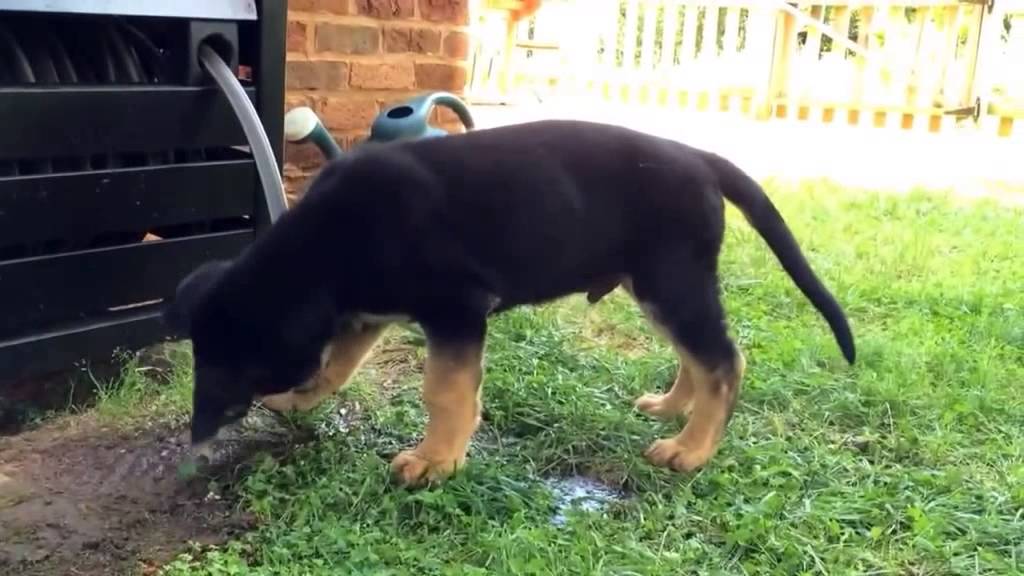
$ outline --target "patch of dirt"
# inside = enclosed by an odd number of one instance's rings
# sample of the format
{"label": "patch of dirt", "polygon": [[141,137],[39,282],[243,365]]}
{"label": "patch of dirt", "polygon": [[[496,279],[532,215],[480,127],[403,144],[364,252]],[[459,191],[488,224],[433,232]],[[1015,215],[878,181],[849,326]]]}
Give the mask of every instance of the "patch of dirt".
{"label": "patch of dirt", "polygon": [[102,363],[96,362],[90,366],[88,372],[83,369],[51,373],[13,381],[0,381],[0,435],[18,434],[49,413],[67,411],[70,406],[86,407],[92,404],[95,398],[96,390],[90,379],[90,375],[102,381],[118,375],[119,366],[112,362]]}
{"label": "patch of dirt", "polygon": [[[76,386],[62,375],[44,395],[38,381],[20,386],[5,383],[0,401],[0,573],[30,576],[151,574],[193,543],[205,545],[227,542],[254,527],[254,519],[246,516],[233,501],[236,483],[259,453],[281,458],[295,445],[329,433],[344,433],[359,414],[358,402],[336,408],[322,421],[320,430],[292,428],[264,410],[253,410],[241,425],[223,430],[210,465],[204,466],[199,475],[186,481],[178,475],[178,467],[187,451],[189,434],[185,425],[153,424],[142,428],[127,424],[104,424],[91,413],[59,417],[26,431],[23,426],[26,417],[68,402],[69,395],[91,392],[87,386]],[[415,350],[419,334],[411,332],[390,335],[365,366],[386,396],[399,381],[420,369]],[[161,358],[157,355],[143,361],[149,367]]]}
{"label": "patch of dirt", "polygon": [[188,434],[183,426],[158,425],[142,430],[125,430],[104,426],[88,415],[64,418],[20,435],[0,439],[0,573],[35,575],[147,573],[188,547],[189,542],[208,544],[223,542],[250,528],[253,520],[238,511],[238,507],[210,490],[212,485],[230,485],[240,467],[258,451],[278,452],[296,439],[280,428],[264,426],[254,431],[249,424],[220,443],[213,465],[188,482],[179,477],[176,469],[187,448]]}

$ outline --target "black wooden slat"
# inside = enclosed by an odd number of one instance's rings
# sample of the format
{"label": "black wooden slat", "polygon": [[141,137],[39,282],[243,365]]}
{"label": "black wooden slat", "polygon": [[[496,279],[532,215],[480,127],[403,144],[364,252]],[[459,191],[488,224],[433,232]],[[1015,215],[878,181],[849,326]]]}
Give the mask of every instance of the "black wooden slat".
{"label": "black wooden slat", "polygon": [[210,259],[234,257],[254,238],[251,230],[245,230],[85,251],[0,263],[0,338],[18,337],[30,331],[44,330],[53,324],[82,321],[108,309],[163,298],[172,294],[178,282],[199,264]]}
{"label": "black wooden slat", "polygon": [[69,370],[80,360],[110,360],[113,352],[119,349],[134,351],[160,341],[168,333],[159,315],[160,304],[134,310],[108,314],[103,317],[94,317],[89,322],[34,334],[30,337],[14,340],[0,341],[0,382],[11,381],[44,373]]}
{"label": "black wooden slat", "polygon": [[[247,144],[244,134],[228,102],[216,87],[160,86],[77,86],[36,88],[30,87],[0,88],[0,159],[22,159],[42,157],[63,157],[110,152],[155,152],[187,147],[193,149]],[[255,88],[246,90],[251,99],[255,99]]]}
{"label": "black wooden slat", "polygon": [[191,165],[177,165],[70,173],[55,175],[0,178],[0,246],[56,239],[86,240],[104,232],[147,230],[160,226],[252,215],[255,184],[255,165],[250,159]]}

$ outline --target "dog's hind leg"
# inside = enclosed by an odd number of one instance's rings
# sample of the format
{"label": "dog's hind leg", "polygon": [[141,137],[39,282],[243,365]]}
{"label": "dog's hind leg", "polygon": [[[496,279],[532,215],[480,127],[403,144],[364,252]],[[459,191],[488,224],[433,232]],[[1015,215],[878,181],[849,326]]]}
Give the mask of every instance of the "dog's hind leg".
{"label": "dog's hind leg", "polygon": [[596,304],[608,294],[615,290],[624,279],[615,275],[611,277],[603,278],[593,284],[587,292],[587,299],[589,303]]}
{"label": "dog's hind leg", "polygon": [[390,470],[402,485],[415,485],[442,480],[464,464],[469,443],[480,423],[481,401],[482,367],[485,323],[481,320],[479,332],[469,337],[465,336],[455,339],[432,337],[431,331],[427,329],[427,356],[422,394],[428,418],[424,437],[416,448],[402,452],[393,459]]}
{"label": "dog's hind leg", "polygon": [[690,410],[689,420],[680,434],[654,442],[646,452],[646,457],[654,464],[680,471],[691,471],[705,464],[716,452],[737,400],[745,367],[744,357],[727,333],[724,314],[719,296],[715,262],[710,256],[704,262],[682,251],[668,257],[652,260],[648,269],[633,278],[634,296],[661,332],[670,338],[680,358],[679,373],[670,391],[663,395],[645,395],[637,400],[636,406],[647,413],[663,417],[671,417]]}
{"label": "dog's hind leg", "polygon": [[387,327],[385,324],[353,324],[334,337],[325,349],[321,369],[306,384],[284,393],[263,397],[260,401],[265,407],[278,412],[297,411],[308,411],[346,384],[354,373],[362,364]]}
{"label": "dog's hind leg", "polygon": [[676,349],[680,359],[680,365],[675,379],[669,391],[662,394],[652,393],[644,394],[635,400],[634,405],[638,410],[650,416],[661,419],[670,420],[681,415],[688,415],[692,414],[695,396],[693,377],[687,364],[685,349]]}
{"label": "dog's hind leg", "polygon": [[[685,350],[677,345],[676,350],[680,358],[680,363],[676,377],[668,391],[662,394],[652,393],[644,394],[635,400],[634,405],[638,410],[650,416],[661,419],[669,420],[681,415],[689,415],[692,411],[694,400],[694,386],[687,362],[682,359],[686,356]],[[644,313],[652,327],[657,333],[675,343],[675,341],[668,329],[654,317],[654,310],[637,299],[631,278],[626,277],[622,282],[622,287],[627,291]]]}

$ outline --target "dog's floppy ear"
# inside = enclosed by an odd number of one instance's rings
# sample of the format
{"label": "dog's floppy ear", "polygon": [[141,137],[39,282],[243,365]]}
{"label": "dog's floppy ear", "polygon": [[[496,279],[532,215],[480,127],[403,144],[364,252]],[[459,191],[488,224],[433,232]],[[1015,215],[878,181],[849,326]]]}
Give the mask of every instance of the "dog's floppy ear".
{"label": "dog's floppy ear", "polygon": [[201,299],[223,274],[232,263],[227,260],[215,260],[203,264],[188,275],[179,283],[174,297],[168,301],[163,311],[163,321],[172,331],[179,335],[187,335],[190,331],[192,315],[196,306]]}

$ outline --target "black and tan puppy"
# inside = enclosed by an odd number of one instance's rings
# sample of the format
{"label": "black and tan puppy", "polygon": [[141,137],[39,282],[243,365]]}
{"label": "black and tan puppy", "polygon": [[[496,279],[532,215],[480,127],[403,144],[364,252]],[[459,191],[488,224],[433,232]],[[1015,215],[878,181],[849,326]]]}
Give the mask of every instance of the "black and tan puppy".
{"label": "black and tan puppy", "polygon": [[325,167],[310,185],[306,197],[235,261],[206,264],[183,281],[166,318],[194,343],[195,381],[192,441],[199,444],[214,437],[219,428],[242,417],[255,399],[276,410],[308,410],[347,381],[389,323],[406,318],[421,325],[428,339],[423,395],[429,421],[421,444],[396,456],[391,469],[406,485],[444,478],[462,463],[480,417],[482,361],[488,316],[510,308],[587,291],[593,302],[620,284],[632,295],[656,329],[672,342],[682,364],[668,393],[642,395],[635,404],[643,412],[665,418],[689,413],[688,422],[679,435],[656,441],[645,453],[652,463],[683,471],[703,466],[715,452],[735,404],[746,363],[728,334],[719,294],[717,262],[724,231],[724,197],[736,205],[769,246],[796,284],[827,320],[848,362],[855,360],[854,340],[842,309],[812,271],[779,213],[757,183],[724,158],[671,141],[614,126],[574,121],[545,121],[484,130],[443,138],[369,146]]}

